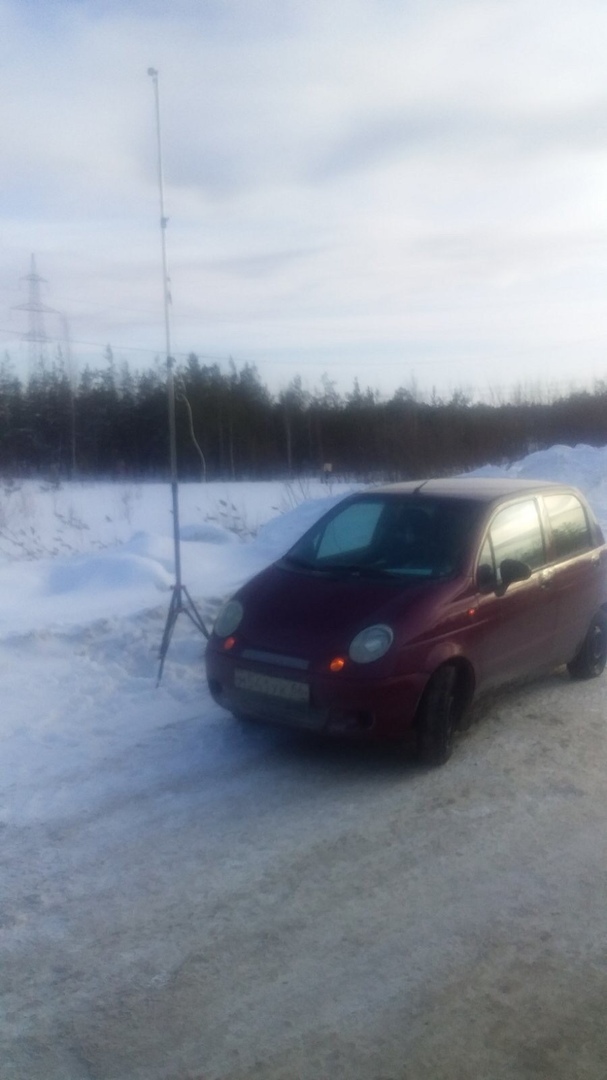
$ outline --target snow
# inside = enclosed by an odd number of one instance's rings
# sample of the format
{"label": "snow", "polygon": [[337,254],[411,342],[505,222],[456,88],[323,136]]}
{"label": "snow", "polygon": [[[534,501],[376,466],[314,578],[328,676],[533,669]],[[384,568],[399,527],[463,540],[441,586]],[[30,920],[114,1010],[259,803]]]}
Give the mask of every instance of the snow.
{"label": "snow", "polygon": [[574,447],[556,445],[549,449],[535,452],[506,468],[487,466],[476,471],[476,475],[506,475],[522,478],[550,481],[554,480],[573,485],[584,491],[599,518],[604,522],[607,515],[607,479],[605,449],[581,445]]}
{"label": "snow", "polygon": [[[0,488],[0,635],[89,625],[98,619],[131,616],[158,606],[174,581],[174,545],[171,495],[167,485],[64,484],[57,489],[31,482]],[[183,484],[179,493],[182,577],[192,595],[199,597],[202,606],[214,609],[221,598],[291,545],[294,539],[330,505],[354,486],[334,486],[330,492],[319,481],[296,485],[262,482],[246,484]]]}
{"label": "snow", "polygon": [[[560,672],[495,700],[443,770],[425,776],[381,752],[322,746],[295,733],[241,728],[209,700],[203,676],[203,637],[183,614],[176,623],[159,687],[158,654],[174,579],[170,490],[163,484],[72,483],[54,487],[32,481],[0,485],[0,832],[2,863],[0,918],[0,1074],[4,1080],[203,1078],[207,1080],[357,1080],[420,1077],[603,1077],[607,1047],[603,1019],[607,925],[604,901],[607,738],[604,732],[606,679],[576,687]],[[230,593],[279,554],[352,485],[305,483],[184,484],[179,488],[183,580],[206,621]],[[505,468],[478,471],[575,482],[607,527],[607,448],[555,446]]]}

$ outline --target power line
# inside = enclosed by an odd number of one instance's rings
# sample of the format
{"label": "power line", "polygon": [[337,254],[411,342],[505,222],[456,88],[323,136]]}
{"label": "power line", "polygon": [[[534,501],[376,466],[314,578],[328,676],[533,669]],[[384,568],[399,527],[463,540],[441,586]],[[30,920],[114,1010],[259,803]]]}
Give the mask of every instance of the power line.
{"label": "power line", "polygon": [[[79,345],[104,350],[109,346],[115,352],[135,352],[158,355],[163,351],[153,347],[114,344],[107,341],[103,343],[74,338],[72,336],[71,345]],[[237,356],[233,353],[225,354],[213,354],[203,353],[193,348],[188,350],[173,350],[173,355],[186,358],[192,355],[204,360],[227,361],[234,360],[239,363],[257,364],[259,361],[244,357]],[[0,333],[23,339],[24,335],[19,331],[0,326]],[[60,337],[54,337],[48,334],[45,340],[50,344],[62,345],[64,340]],[[288,360],[284,362],[293,363]]]}

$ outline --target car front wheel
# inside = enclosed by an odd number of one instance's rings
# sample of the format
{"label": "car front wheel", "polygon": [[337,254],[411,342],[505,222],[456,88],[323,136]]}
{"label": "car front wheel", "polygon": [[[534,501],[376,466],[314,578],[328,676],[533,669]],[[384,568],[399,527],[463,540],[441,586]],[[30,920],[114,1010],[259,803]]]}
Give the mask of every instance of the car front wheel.
{"label": "car front wheel", "polygon": [[592,621],[582,645],[577,655],[567,666],[571,676],[578,679],[585,679],[597,677],[603,672],[607,661],[607,615],[603,612],[599,612]]}
{"label": "car front wheel", "polygon": [[457,668],[452,664],[445,664],[431,676],[420,703],[416,720],[418,758],[423,765],[437,766],[446,762],[452,753],[454,737],[463,705],[463,696],[460,690]]}

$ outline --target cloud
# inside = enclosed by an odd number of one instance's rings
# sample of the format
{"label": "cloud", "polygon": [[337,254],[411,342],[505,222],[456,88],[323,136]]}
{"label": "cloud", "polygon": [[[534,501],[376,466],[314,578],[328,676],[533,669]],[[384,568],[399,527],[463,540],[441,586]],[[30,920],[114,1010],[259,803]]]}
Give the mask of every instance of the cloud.
{"label": "cloud", "polygon": [[[385,0],[226,0],[21,2],[0,0],[0,129],[2,138],[0,282],[7,322],[34,250],[56,307],[70,310],[80,339],[154,352],[162,342],[155,120],[150,65],[159,68],[163,156],[176,337],[185,351],[254,354],[274,377],[292,354],[320,373],[325,363],[363,381],[374,351],[402,383],[401,366],[431,356],[434,371],[476,373],[479,355],[520,354],[522,368],[545,364],[555,340],[579,342],[592,319],[595,338],[607,335],[607,321],[598,298],[607,215],[607,112],[603,55],[607,10],[598,0],[581,0],[574,8],[563,0],[429,0],[425,4]],[[571,364],[590,375],[596,370],[597,349],[571,349]]]}

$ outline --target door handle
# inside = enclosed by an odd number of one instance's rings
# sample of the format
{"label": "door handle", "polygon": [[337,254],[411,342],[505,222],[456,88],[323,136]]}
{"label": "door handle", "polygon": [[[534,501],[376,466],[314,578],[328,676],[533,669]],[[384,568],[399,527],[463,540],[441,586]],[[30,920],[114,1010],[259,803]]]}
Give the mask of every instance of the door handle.
{"label": "door handle", "polygon": [[552,585],[554,578],[554,571],[543,571],[540,575],[539,580],[540,588],[544,589],[548,588]]}

